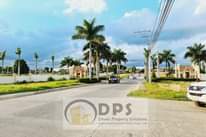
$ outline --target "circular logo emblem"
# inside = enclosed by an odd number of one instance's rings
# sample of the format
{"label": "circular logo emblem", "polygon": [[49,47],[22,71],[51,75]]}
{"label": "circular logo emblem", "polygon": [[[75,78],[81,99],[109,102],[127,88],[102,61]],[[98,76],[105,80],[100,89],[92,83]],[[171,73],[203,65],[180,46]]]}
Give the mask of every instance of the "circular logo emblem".
{"label": "circular logo emblem", "polygon": [[75,100],[71,102],[65,107],[64,114],[66,119],[69,124],[76,125],[90,125],[90,124],[94,123],[95,120],[97,116],[97,110],[94,104],[91,102],[87,100],[81,99],[77,100]]}

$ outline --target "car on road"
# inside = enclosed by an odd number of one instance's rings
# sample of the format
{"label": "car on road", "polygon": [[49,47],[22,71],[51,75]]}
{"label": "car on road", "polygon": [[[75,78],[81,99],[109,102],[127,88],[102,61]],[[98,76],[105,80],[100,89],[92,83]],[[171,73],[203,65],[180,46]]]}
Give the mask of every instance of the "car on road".
{"label": "car on road", "polygon": [[120,78],[117,76],[112,75],[112,76],[109,77],[108,82],[109,83],[120,83]]}
{"label": "car on road", "polygon": [[187,97],[191,100],[195,102],[198,106],[205,106],[206,104],[206,82],[194,82],[196,83],[191,83],[191,84],[188,88]]}
{"label": "car on road", "polygon": [[135,74],[131,75],[130,74],[129,79],[133,80],[137,80],[137,75],[133,75]]}

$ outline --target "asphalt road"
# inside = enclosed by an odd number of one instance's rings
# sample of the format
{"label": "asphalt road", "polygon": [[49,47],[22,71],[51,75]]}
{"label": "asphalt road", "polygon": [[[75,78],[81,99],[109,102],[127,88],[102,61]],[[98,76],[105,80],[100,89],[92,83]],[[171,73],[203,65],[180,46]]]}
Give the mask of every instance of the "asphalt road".
{"label": "asphalt road", "polygon": [[195,106],[190,102],[163,101],[155,100],[148,100],[149,104],[148,108],[149,110],[149,125],[148,129],[140,130],[98,130],[98,129],[94,131],[90,130],[79,131],[75,130],[63,130],[62,125],[62,98],[83,97],[126,97],[127,93],[134,88],[136,88],[142,83],[141,80],[134,81],[132,80],[125,80],[120,84],[112,84],[110,85],[105,83],[88,86],[84,87],[76,88],[58,92],[37,95],[0,101],[0,137],[205,137],[206,123],[206,108],[199,108]]}

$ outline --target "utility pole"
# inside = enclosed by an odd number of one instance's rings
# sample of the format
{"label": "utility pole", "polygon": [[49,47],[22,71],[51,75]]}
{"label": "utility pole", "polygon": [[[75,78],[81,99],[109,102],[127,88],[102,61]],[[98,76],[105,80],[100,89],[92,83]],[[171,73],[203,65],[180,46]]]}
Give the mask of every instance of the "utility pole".
{"label": "utility pole", "polygon": [[159,52],[157,52],[157,78],[160,78],[159,69],[160,60],[159,56]]}
{"label": "utility pole", "polygon": [[173,5],[175,1],[176,0],[162,0],[160,4],[159,14],[156,19],[155,24],[153,29],[151,38],[150,42],[149,51],[150,49],[149,62],[149,82],[150,84],[152,80],[151,79],[151,63],[150,65],[151,61],[151,51],[154,47],[158,40],[161,32],[170,13]]}
{"label": "utility pole", "polygon": [[152,82],[151,73],[151,49],[149,49],[148,62],[148,80],[150,84]]}

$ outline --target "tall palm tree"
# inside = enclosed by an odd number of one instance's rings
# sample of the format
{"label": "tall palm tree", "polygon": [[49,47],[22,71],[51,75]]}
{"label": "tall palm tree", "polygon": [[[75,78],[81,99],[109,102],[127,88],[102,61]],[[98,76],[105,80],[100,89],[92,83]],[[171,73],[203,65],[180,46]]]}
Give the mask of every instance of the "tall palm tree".
{"label": "tall palm tree", "polygon": [[106,61],[106,74],[108,78],[109,75],[109,63],[111,63],[112,59],[112,52],[110,47],[106,42],[102,49],[101,54],[101,58]]}
{"label": "tall palm tree", "polygon": [[201,70],[201,65],[204,60],[205,62],[205,57],[206,53],[205,55],[206,50],[204,50],[205,46],[206,45],[200,44],[202,43],[198,44],[195,43],[193,46],[187,47],[187,52],[186,52],[184,57],[186,58],[190,58],[192,63],[194,63],[194,64],[199,66],[200,72]]}
{"label": "tall palm tree", "polygon": [[120,49],[114,49],[114,50],[112,54],[112,58],[113,62],[115,62],[117,66],[117,74],[119,74],[120,68],[122,62],[126,63],[128,61],[126,57],[127,54],[123,51]]}
{"label": "tall palm tree", "polygon": [[105,45],[104,42],[105,38],[102,37],[102,39],[97,39],[97,42],[94,42],[97,44],[95,44],[96,58],[96,77],[99,81],[99,77],[100,65],[100,60],[102,52],[103,49]]}
{"label": "tall palm tree", "polygon": [[55,62],[55,56],[53,56],[55,55],[51,56],[52,66],[52,71],[53,73]]}
{"label": "tall palm tree", "polygon": [[35,64],[35,72],[37,75],[38,67],[38,61],[39,57],[38,53],[35,52],[34,54]]}
{"label": "tall palm tree", "polygon": [[102,39],[104,35],[98,34],[104,30],[104,25],[95,25],[95,20],[94,18],[91,22],[87,20],[85,20],[83,21],[83,25],[81,26],[76,26],[76,34],[73,35],[72,38],[73,39],[75,40],[80,39],[86,40],[89,44],[90,48],[89,53],[89,78],[92,79],[92,65],[91,67],[92,61],[92,42],[93,42],[98,39]]}
{"label": "tall palm tree", "polygon": [[4,52],[0,52],[0,59],[2,62],[2,74],[4,70],[4,62],[6,55],[6,51],[2,51]]}
{"label": "tall palm tree", "polygon": [[[105,38],[103,37],[96,39],[92,42],[91,50],[92,52],[93,62],[95,67],[96,73],[96,78],[99,79],[100,62],[102,51],[104,47],[105,46],[106,46],[104,42]],[[88,42],[83,49],[84,51],[88,51],[88,50],[90,47]],[[88,53],[84,54],[86,55],[88,55]],[[85,56],[87,57],[89,56]]]}
{"label": "tall palm tree", "polygon": [[21,48],[17,48],[16,51],[17,58],[18,62],[18,75],[20,75],[21,69],[20,71],[21,59],[21,52],[22,54]]}
{"label": "tall palm tree", "polygon": [[171,64],[175,64],[175,54],[173,54],[171,50],[163,50],[163,52],[159,54],[160,56],[160,63],[166,62],[165,63],[166,67],[165,65],[166,70],[168,70],[169,72]]}
{"label": "tall palm tree", "polygon": [[151,57],[152,62],[152,66],[153,70],[156,68],[157,64],[157,55],[155,54],[154,53]]}
{"label": "tall palm tree", "polygon": [[[90,49],[90,46],[88,42],[83,48],[84,55],[83,60],[85,60],[87,65],[89,65],[90,50],[89,52]],[[91,58],[91,62],[93,65],[94,67],[96,63],[96,56],[95,47],[92,43],[91,48],[92,55]]]}

